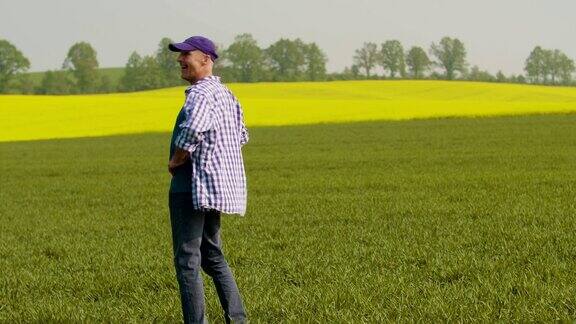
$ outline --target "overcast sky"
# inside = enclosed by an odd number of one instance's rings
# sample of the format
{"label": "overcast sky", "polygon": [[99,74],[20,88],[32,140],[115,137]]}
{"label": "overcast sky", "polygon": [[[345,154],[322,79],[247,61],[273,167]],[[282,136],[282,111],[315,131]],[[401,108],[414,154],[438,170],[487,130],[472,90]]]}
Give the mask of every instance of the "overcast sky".
{"label": "overcast sky", "polygon": [[406,49],[415,45],[428,49],[431,42],[437,42],[444,36],[456,37],[463,41],[468,51],[468,62],[494,73],[500,69],[507,74],[522,72],[524,60],[535,45],[560,49],[576,60],[576,0],[352,0],[293,0],[289,1],[237,0],[89,0],[0,0],[0,39],[6,39],[19,48],[31,61],[31,72],[60,68],[69,46],[79,41],[87,41],[97,50],[100,67],[124,66],[130,53],[135,50],[142,54],[150,54],[155,50],[160,39],[166,36],[176,40],[182,40],[191,35],[204,35],[227,47],[238,33],[251,33],[263,48],[280,38],[300,38],[307,42],[315,42],[328,54],[328,71],[340,71],[351,64],[354,51],[367,41],[380,43],[390,39],[399,39]]}

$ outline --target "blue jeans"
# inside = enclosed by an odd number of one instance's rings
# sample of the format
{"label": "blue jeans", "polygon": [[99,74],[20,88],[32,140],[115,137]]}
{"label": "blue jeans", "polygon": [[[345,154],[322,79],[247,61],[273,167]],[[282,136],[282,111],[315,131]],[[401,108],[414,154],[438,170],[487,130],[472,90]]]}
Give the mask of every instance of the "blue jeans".
{"label": "blue jeans", "polygon": [[220,212],[215,210],[200,211],[192,208],[191,193],[169,193],[169,204],[173,245],[174,261],[182,306],[183,315],[185,323],[206,323],[203,283],[200,268],[212,278],[223,310],[226,323],[245,323],[246,315],[239,291],[232,273],[226,261],[221,248],[220,230],[221,218]]}

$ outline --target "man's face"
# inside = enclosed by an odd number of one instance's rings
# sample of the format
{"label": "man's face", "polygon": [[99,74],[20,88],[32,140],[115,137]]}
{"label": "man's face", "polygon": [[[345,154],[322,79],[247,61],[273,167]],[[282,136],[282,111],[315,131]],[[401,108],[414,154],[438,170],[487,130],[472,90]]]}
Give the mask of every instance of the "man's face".
{"label": "man's face", "polygon": [[181,78],[188,81],[192,83],[203,77],[207,66],[210,60],[210,56],[198,50],[193,51],[185,52],[180,52],[177,61],[179,62],[181,69]]}

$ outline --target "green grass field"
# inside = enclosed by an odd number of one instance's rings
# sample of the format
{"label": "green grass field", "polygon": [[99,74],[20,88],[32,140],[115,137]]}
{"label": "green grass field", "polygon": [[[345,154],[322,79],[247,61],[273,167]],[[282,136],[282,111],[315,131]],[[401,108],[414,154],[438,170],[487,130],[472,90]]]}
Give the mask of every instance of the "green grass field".
{"label": "green grass field", "polygon": [[[224,217],[223,224],[224,249],[236,277],[252,322],[294,322],[465,321],[573,321],[576,317],[576,246],[574,237],[576,205],[576,114],[488,118],[369,122],[300,126],[250,127],[251,141],[244,149],[249,194],[246,218]],[[172,265],[167,202],[168,174],[166,170],[169,133],[135,135],[0,143],[1,190],[0,255],[0,321],[21,322],[60,320],[129,322],[178,321],[181,315],[176,282]],[[205,276],[209,320],[219,322],[223,318],[211,283]]]}

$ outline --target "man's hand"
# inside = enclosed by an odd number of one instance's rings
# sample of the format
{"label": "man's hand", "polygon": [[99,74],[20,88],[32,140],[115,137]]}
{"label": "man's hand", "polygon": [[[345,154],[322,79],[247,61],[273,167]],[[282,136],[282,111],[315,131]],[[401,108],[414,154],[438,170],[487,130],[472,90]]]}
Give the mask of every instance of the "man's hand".
{"label": "man's hand", "polygon": [[178,167],[184,164],[189,158],[190,153],[187,151],[183,149],[177,147],[171,160],[169,161],[168,170],[171,175],[174,176],[175,170]]}

